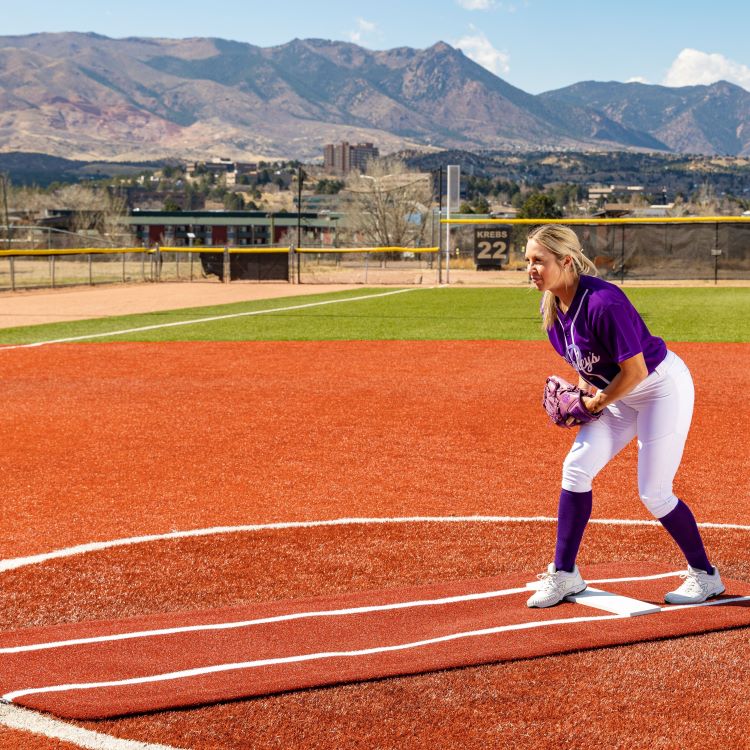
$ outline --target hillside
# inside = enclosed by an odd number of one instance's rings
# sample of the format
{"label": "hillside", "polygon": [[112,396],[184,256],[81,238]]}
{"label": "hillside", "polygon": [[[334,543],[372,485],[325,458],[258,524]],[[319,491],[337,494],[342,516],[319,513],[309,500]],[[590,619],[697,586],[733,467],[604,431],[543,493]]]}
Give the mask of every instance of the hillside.
{"label": "hillside", "polygon": [[220,39],[112,39],[95,34],[61,33],[0,37],[0,152],[25,151],[89,161],[99,160],[140,161],[170,157],[189,159],[220,155],[239,159],[320,158],[324,143],[342,141],[372,141],[385,153],[411,148],[481,150],[653,150],[739,154],[748,152],[748,92],[726,83],[686,90],[617,83],[616,96],[593,92],[586,83],[536,96],[515,88],[442,41],[424,50],[404,48],[373,52],[353,44],[316,39],[298,40],[269,49]]}

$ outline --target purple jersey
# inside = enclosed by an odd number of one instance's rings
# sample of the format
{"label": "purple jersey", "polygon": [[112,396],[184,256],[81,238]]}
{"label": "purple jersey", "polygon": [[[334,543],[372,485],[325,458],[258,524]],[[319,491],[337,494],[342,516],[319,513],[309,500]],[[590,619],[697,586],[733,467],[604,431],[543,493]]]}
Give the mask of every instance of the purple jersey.
{"label": "purple jersey", "polygon": [[620,370],[618,363],[643,352],[649,374],[662,362],[667,352],[665,342],[660,338],[651,335],[642,319],[623,291],[614,285],[597,277],[582,275],[574,298],[568,311],[564,314],[558,307],[558,318],[553,327],[548,333],[550,341],[557,352],[566,359],[587,382],[601,389],[607,386]]}

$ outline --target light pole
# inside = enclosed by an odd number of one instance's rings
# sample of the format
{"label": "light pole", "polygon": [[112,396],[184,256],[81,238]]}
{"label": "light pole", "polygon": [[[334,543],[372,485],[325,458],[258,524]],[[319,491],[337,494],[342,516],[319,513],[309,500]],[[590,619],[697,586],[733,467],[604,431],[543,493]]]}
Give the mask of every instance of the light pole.
{"label": "light pole", "polygon": [[302,188],[305,177],[306,176],[301,165],[298,168],[297,183],[298,181],[297,190],[297,250],[301,247],[302,242],[301,233],[301,204]]}

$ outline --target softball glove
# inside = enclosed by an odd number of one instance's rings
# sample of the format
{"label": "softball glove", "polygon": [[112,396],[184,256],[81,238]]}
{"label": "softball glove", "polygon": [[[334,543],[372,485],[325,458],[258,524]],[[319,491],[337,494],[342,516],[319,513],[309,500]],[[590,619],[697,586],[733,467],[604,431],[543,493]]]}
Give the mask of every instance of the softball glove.
{"label": "softball glove", "polygon": [[542,404],[552,422],[560,427],[571,428],[590,422],[598,420],[601,416],[601,412],[597,413],[590,412],[585,406],[582,397],[589,394],[558,376],[553,375],[547,378],[544,389]]}

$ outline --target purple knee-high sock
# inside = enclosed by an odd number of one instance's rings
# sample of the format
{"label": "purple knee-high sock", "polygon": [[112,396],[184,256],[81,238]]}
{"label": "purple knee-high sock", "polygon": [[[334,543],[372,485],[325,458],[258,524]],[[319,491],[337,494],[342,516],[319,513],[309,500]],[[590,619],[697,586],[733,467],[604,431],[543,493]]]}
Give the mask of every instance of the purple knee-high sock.
{"label": "purple knee-high sock", "polygon": [[714,572],[709,561],[694,517],[689,507],[679,499],[678,504],[670,513],[658,519],[677,544],[691,567],[705,571],[710,574]]}
{"label": "purple knee-high sock", "polygon": [[562,489],[560,494],[558,512],[557,540],[554,560],[557,570],[572,572],[575,567],[575,562],[585,529],[592,511],[592,492],[574,492]]}

